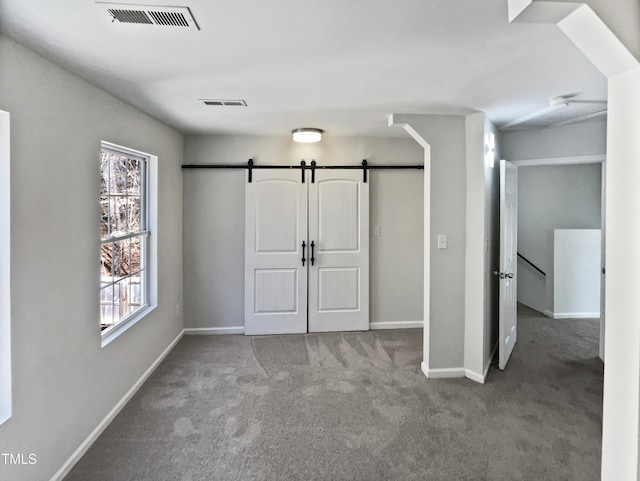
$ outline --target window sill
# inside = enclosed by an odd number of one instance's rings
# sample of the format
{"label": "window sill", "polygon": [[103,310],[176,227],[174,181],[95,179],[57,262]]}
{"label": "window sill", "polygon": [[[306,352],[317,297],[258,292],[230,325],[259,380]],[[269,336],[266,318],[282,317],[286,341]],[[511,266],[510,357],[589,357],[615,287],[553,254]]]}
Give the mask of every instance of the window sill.
{"label": "window sill", "polygon": [[141,310],[129,319],[115,326],[116,327],[101,334],[101,348],[105,347],[138,322],[145,317],[155,309],[158,305],[150,305]]}

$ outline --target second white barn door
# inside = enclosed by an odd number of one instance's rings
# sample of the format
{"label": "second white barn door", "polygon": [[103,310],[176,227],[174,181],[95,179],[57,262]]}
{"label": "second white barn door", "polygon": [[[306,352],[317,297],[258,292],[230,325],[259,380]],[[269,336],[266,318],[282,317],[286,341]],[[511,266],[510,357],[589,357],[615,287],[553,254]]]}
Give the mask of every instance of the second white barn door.
{"label": "second white barn door", "polygon": [[315,170],[315,182],[311,182],[311,175],[306,175],[306,183],[302,183],[299,171],[256,169],[246,188],[245,225],[245,334],[276,334],[312,332],[369,330],[369,191],[360,170]]}
{"label": "second white barn door", "polygon": [[369,184],[363,182],[362,170],[322,170],[315,173],[315,183],[309,184],[309,239],[313,246],[314,259],[309,268],[309,332],[346,331],[361,331],[369,329]]}

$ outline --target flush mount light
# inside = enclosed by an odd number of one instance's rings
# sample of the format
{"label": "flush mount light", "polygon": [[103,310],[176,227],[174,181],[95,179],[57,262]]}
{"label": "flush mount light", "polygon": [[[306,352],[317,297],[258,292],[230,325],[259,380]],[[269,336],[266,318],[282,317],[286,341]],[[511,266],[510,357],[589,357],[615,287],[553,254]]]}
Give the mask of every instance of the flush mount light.
{"label": "flush mount light", "polygon": [[293,140],[296,142],[307,143],[311,143],[320,141],[322,137],[324,131],[320,129],[314,128],[299,128],[292,131]]}

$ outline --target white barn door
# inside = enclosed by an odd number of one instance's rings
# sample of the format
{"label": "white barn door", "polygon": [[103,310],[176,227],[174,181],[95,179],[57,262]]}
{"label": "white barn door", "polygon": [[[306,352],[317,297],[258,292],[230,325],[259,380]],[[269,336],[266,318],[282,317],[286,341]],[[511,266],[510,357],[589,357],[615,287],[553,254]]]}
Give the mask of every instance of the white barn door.
{"label": "white barn door", "polygon": [[504,370],[517,340],[517,166],[504,160],[500,160],[500,270],[498,274],[500,278],[499,297],[499,369]]}
{"label": "white barn door", "polygon": [[369,329],[369,184],[363,182],[362,170],[316,170],[315,183],[309,183],[309,245],[314,259],[309,266],[309,332],[344,331],[363,331]]}
{"label": "white barn door", "polygon": [[299,170],[253,170],[253,181],[246,185],[245,212],[245,334],[307,333],[307,262],[302,263],[303,253],[302,243],[307,240],[307,184],[301,183]]}

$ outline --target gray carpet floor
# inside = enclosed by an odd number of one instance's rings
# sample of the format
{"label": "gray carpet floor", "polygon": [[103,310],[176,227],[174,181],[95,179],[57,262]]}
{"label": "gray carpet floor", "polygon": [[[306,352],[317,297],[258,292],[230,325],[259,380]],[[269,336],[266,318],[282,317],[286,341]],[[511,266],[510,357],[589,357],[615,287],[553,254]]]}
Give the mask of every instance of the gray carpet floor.
{"label": "gray carpet floor", "polygon": [[484,480],[488,481],[543,480],[599,480],[603,366],[598,357],[598,320],[552,320],[520,305],[518,342],[506,372],[492,366],[485,386],[466,379],[429,380],[420,372],[422,330],[408,330],[256,337],[232,336],[190,336],[183,339],[69,474],[65,481],[364,480]]}

